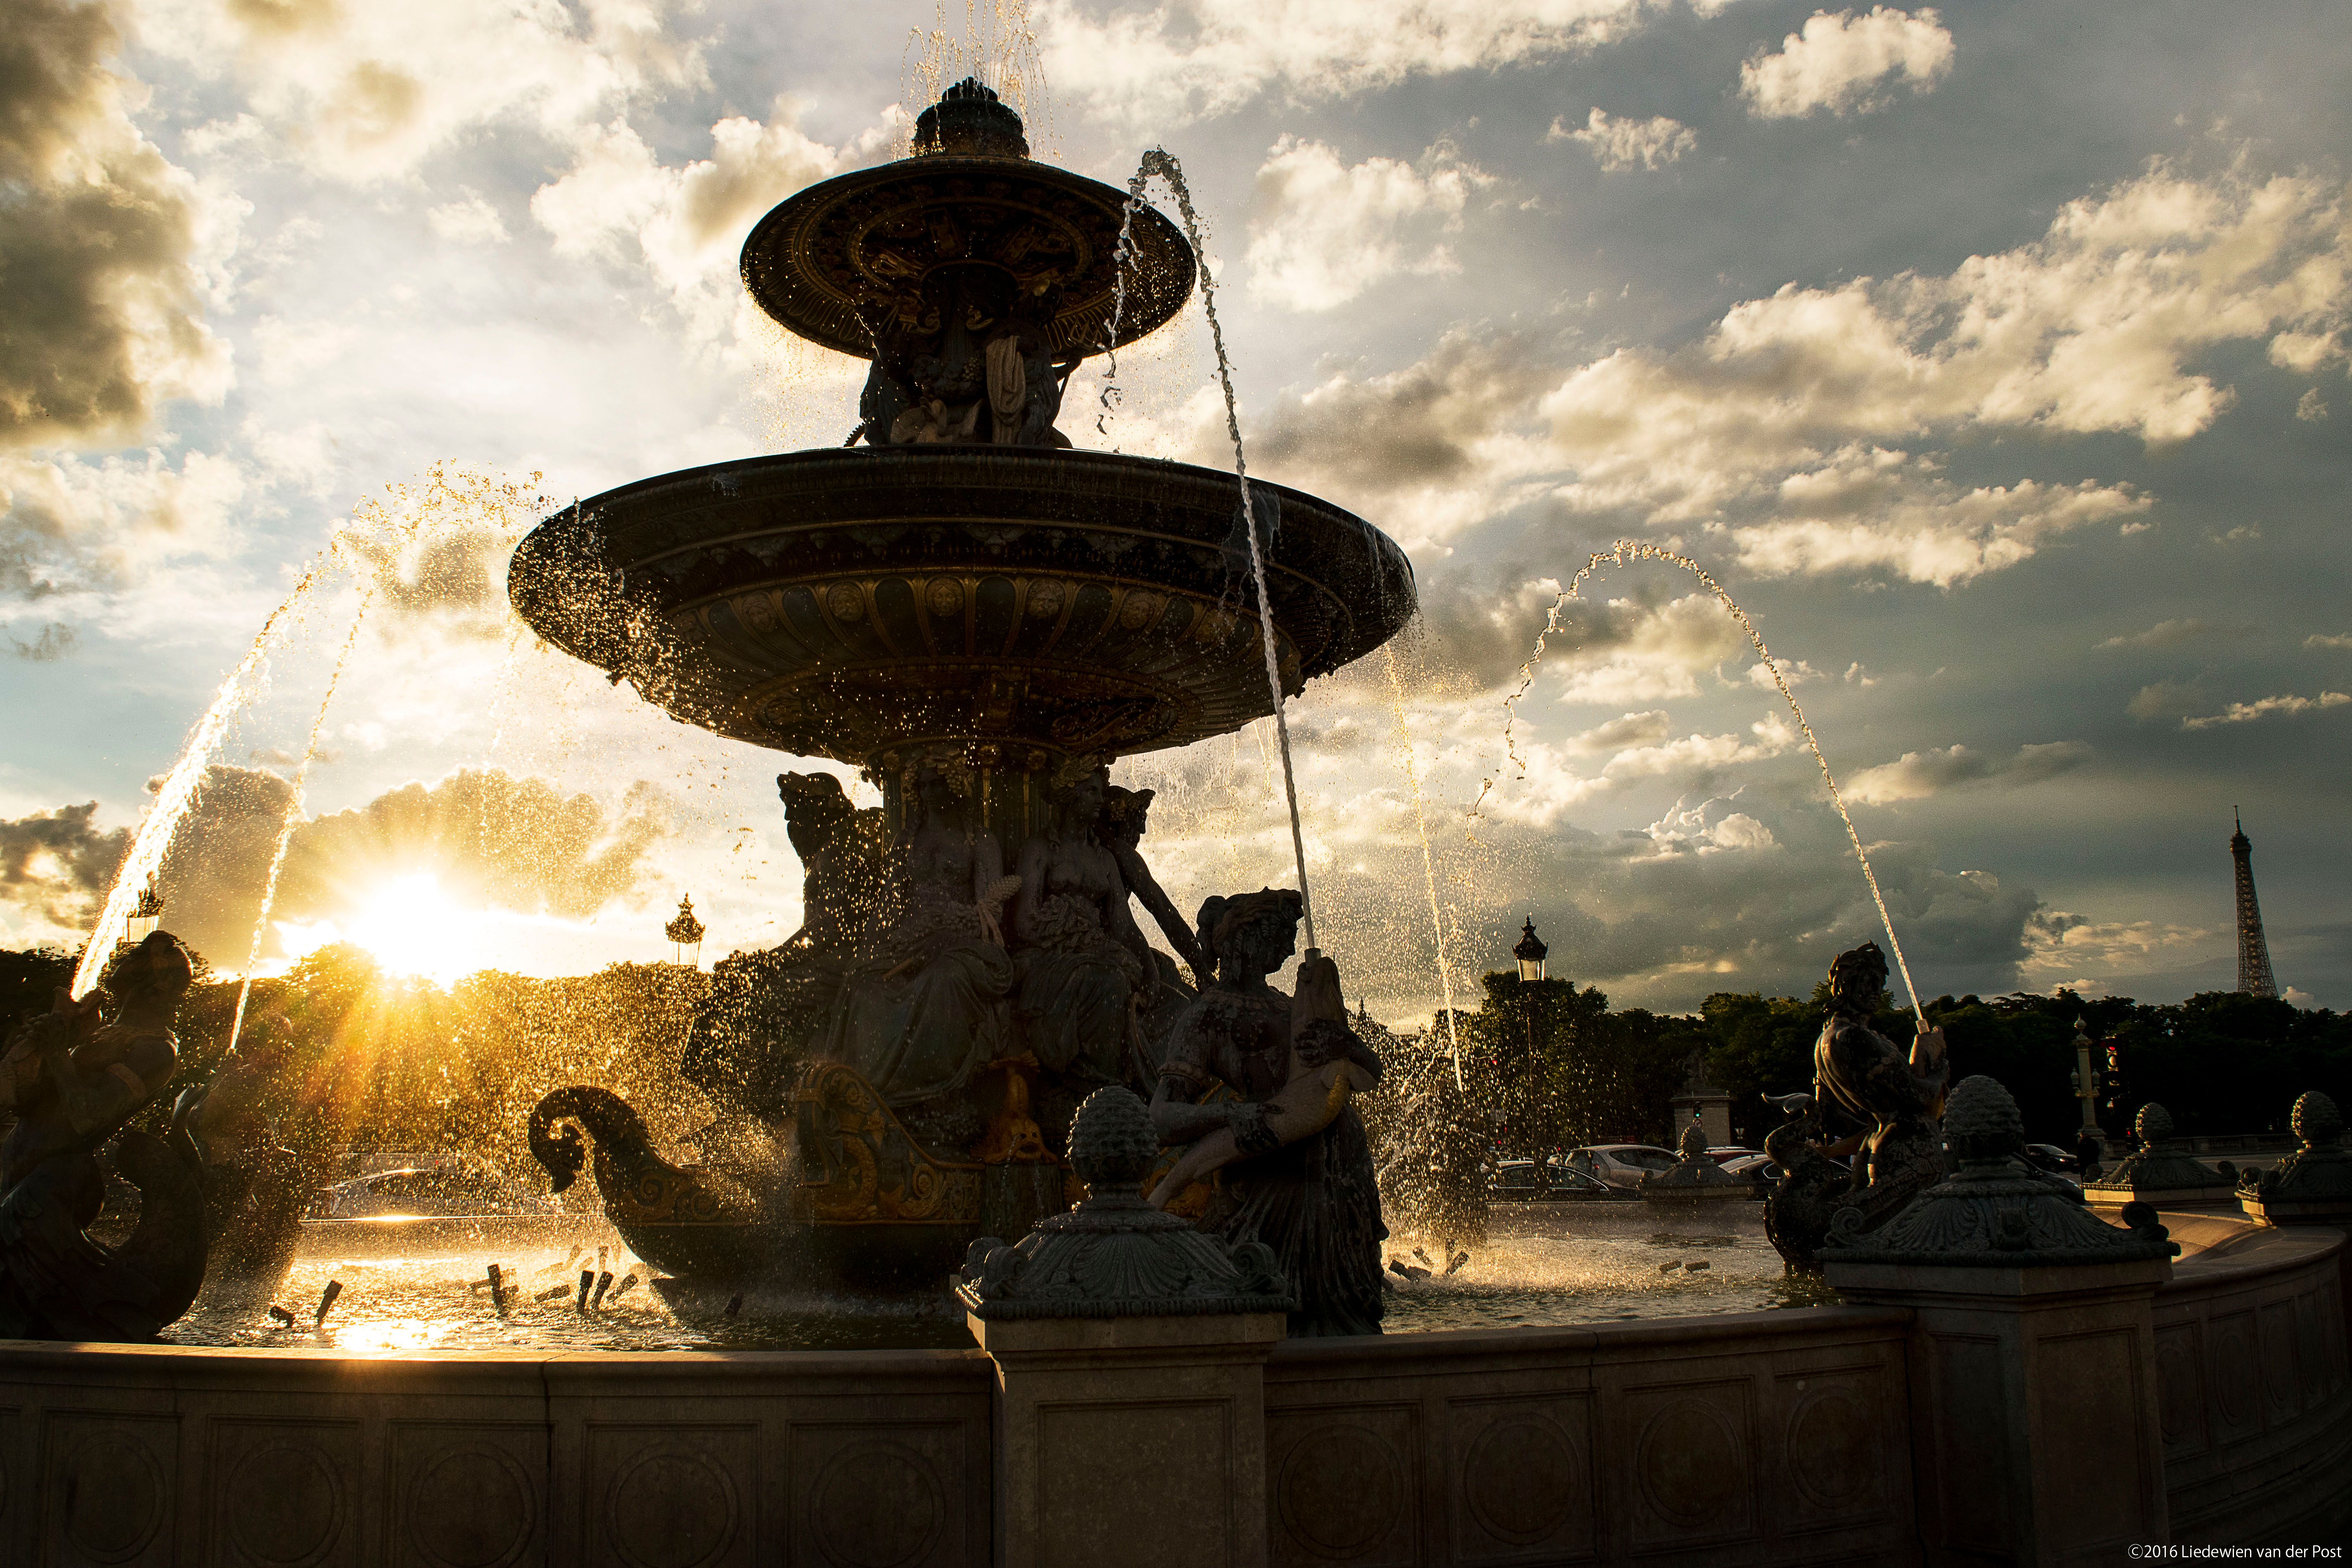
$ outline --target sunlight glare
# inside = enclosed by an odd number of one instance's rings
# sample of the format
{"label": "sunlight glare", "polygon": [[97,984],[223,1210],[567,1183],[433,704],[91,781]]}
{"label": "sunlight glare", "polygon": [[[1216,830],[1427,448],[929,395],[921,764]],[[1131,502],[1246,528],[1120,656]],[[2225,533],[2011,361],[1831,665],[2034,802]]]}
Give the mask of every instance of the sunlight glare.
{"label": "sunlight glare", "polygon": [[461,909],[447,896],[432,872],[416,872],[394,878],[364,899],[342,936],[370,952],[387,973],[424,976],[444,984],[483,966],[480,934],[483,912]]}

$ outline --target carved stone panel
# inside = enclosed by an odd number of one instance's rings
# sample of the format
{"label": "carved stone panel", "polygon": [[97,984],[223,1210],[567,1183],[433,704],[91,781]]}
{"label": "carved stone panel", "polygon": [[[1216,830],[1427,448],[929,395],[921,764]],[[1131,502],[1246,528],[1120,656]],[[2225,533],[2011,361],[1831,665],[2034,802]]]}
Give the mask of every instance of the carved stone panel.
{"label": "carved stone panel", "polygon": [[964,1426],[951,1422],[887,1425],[794,1424],[790,1436],[791,1533],[799,1563],[825,1568],[982,1568],[988,1559],[987,1532],[973,1526],[986,1516],[987,1502],[972,1487]]}
{"label": "carved stone panel", "polygon": [[589,1543],[589,1563],[599,1568],[742,1568],[754,1561],[759,1513],[759,1428],[753,1426],[590,1425],[585,1429],[585,1475],[582,1498],[564,1501],[582,1510],[583,1539]]}
{"label": "carved stone panel", "polygon": [[1943,1545],[2001,1554],[2011,1550],[2017,1536],[2009,1479],[2011,1469],[2009,1402],[2003,1385],[2008,1364],[1999,1342],[1989,1336],[1934,1335],[1930,1349],[1935,1427],[1945,1438],[1924,1468],[1936,1485]]}
{"label": "carved stone panel", "polygon": [[357,1422],[309,1422],[216,1419],[208,1424],[205,1479],[208,1562],[240,1568],[320,1568],[361,1562],[361,1431]]}
{"label": "carved stone panel", "polygon": [[2252,1436],[2261,1430],[2254,1318],[2251,1310],[2214,1315],[2208,1322],[2215,1442],[2227,1443]]}
{"label": "carved stone panel", "polygon": [[2263,1372],[2263,1409],[2267,1426],[2278,1426],[2292,1421],[2301,1409],[2301,1377],[2299,1373],[2294,1302],[2291,1299],[2265,1301],[2261,1308],[2259,1345]]}
{"label": "carved stone panel", "polygon": [[2159,1533],[2144,1511],[2148,1495],[2161,1490],[2162,1476],[2142,1476],[2135,1448],[2116,1444],[2116,1411],[2134,1409],[2145,1386],[2139,1339],[2132,1330],[2125,1328],[2044,1338],[2038,1346],[2034,1413],[2040,1422],[2034,1439],[2041,1481],[2066,1500],[2063,1508],[2042,1510],[2042,1521],[2068,1561],[2112,1552],[2133,1542],[2146,1542]]}
{"label": "carved stone panel", "polygon": [[546,1562],[548,1442],[546,1426],[516,1423],[394,1422],[389,1429],[389,1529],[385,1562],[405,1568],[516,1568]]}
{"label": "carved stone panel", "polygon": [[42,1562],[64,1565],[135,1566],[173,1564],[176,1558],[172,1521],[176,1516],[175,1485],[178,1461],[178,1423],[176,1417],[68,1412],[51,1415],[43,1425]]}
{"label": "carved stone panel", "polygon": [[1267,1415],[1267,1457],[1269,1560],[1274,1568],[1303,1568],[1309,1564],[1346,1563],[1354,1568],[1381,1568],[1417,1563],[1421,1527],[1418,1443],[1414,1408],[1404,1405],[1321,1407]]}
{"label": "carved stone panel", "polygon": [[[1189,1568],[1229,1562],[1235,1554],[1228,1500],[1234,1489],[1233,1403],[1221,1399],[1126,1405],[1044,1405],[1038,1407],[1039,1463],[1037,1506],[1039,1561],[1051,1563],[1116,1563],[1124,1568]],[[1137,1507],[1129,1479],[1138,1464],[1150,1464],[1158,1477],[1147,1506]],[[1141,1415],[1155,1437],[1148,1453],[1138,1453],[1135,1437]]]}
{"label": "carved stone panel", "polygon": [[1825,1368],[1782,1374],[1775,1380],[1768,1431],[1777,1430],[1786,1484],[1779,1504],[1784,1528],[1790,1533],[1857,1525],[1885,1517],[1891,1505],[1890,1454],[1897,1453],[1906,1436],[1896,1416],[1900,1407],[1894,1370],[1883,1363]]}
{"label": "carved stone panel", "polygon": [[1633,1541],[1635,1548],[1727,1543],[1751,1537],[1757,1526],[1756,1467],[1751,1385],[1746,1378],[1629,1387],[1622,1396],[1625,1430],[1632,1435],[1629,1487]]}
{"label": "carved stone panel", "polygon": [[2202,1322],[2192,1321],[2159,1326],[2155,1335],[2161,1429],[2168,1460],[2203,1453],[2209,1446],[2206,1390],[2203,1376]]}
{"label": "carved stone panel", "polygon": [[1454,1560],[1464,1564],[1573,1563],[1593,1555],[1596,1539],[1596,1485],[1592,1468],[1591,1394],[1572,1393],[1506,1399],[1465,1400],[1449,1403],[1446,1464]]}

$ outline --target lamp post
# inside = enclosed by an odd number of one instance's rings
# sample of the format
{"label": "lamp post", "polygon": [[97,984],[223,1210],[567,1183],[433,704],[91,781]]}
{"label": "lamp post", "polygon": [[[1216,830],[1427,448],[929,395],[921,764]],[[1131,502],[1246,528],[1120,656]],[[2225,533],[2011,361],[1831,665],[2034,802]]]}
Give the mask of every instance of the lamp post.
{"label": "lamp post", "polygon": [[2100,1079],[2093,1065],[2093,1043],[2087,1034],[2085,1018],[2078,1016],[2074,1044],[2077,1058],[2077,1066],[2074,1074],[2074,1091],[2082,1105],[2083,1121],[2079,1134],[2099,1144],[2102,1161],[2105,1154],[2105,1135],[2096,1116],[2096,1103],[2100,1090]]}
{"label": "lamp post", "polygon": [[665,934],[671,945],[671,963],[684,967],[698,968],[699,949],[706,929],[693,912],[689,896],[682,896],[677,917],[665,926]]}

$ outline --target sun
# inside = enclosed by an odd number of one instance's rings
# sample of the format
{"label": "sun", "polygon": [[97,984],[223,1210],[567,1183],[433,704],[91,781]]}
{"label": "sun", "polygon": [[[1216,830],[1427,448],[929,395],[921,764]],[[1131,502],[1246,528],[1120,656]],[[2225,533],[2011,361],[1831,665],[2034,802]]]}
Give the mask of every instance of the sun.
{"label": "sun", "polygon": [[427,977],[444,984],[481,967],[480,912],[464,910],[452,900],[430,871],[401,875],[380,886],[362,900],[342,935],[369,952],[388,973]]}

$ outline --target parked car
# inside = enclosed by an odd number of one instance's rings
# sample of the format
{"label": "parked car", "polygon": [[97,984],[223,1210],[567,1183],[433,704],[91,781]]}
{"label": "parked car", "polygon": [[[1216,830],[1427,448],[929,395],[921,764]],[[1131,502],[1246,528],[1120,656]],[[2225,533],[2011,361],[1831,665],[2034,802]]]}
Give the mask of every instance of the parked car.
{"label": "parked car", "polygon": [[1727,1169],[1736,1161],[1763,1156],[1761,1150],[1742,1146],[1711,1146],[1705,1151],[1706,1154]]}
{"label": "parked car", "polygon": [[1768,1185],[1776,1184],[1783,1178],[1785,1172],[1767,1155],[1750,1152],[1723,1161],[1722,1167],[1727,1173]]}
{"label": "parked car", "polygon": [[1556,1159],[1542,1165],[1524,1158],[1499,1162],[1492,1182],[1491,1195],[1498,1201],[1561,1201],[1604,1200],[1630,1195],[1599,1179]]}
{"label": "parked car", "polygon": [[1572,1151],[1568,1161],[1569,1168],[1597,1178],[1613,1188],[1634,1189],[1646,1175],[1670,1168],[1679,1158],[1672,1152],[1654,1146],[1633,1144],[1593,1145]]}
{"label": "parked car", "polygon": [[2029,1163],[2046,1173],[2079,1173],[2080,1163],[2076,1157],[2060,1147],[2045,1143],[2027,1143],[2023,1150],[2023,1156]]}

